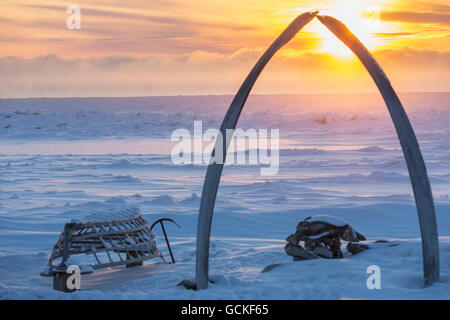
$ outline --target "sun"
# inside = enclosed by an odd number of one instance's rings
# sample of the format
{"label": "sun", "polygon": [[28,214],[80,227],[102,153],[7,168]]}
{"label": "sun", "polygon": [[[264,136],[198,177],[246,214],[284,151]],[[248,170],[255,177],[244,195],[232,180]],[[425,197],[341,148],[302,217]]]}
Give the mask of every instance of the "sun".
{"label": "sun", "polygon": [[[380,7],[382,1],[378,2],[380,5],[376,5],[374,1],[354,0],[336,1],[334,5],[330,7],[319,9],[320,14],[333,16],[343,22],[361,41],[369,50],[375,49],[378,44],[374,33],[381,32],[383,26],[380,20]],[[310,30],[317,34],[320,39],[320,44],[318,51],[326,53],[330,53],[336,56],[343,57],[354,56],[349,49],[327,29],[316,20],[312,25]]]}

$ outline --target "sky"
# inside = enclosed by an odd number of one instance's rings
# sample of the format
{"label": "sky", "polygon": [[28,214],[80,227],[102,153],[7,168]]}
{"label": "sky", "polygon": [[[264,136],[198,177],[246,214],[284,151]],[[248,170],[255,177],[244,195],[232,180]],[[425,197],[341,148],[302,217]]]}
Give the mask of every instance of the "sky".
{"label": "sky", "polygon": [[[450,0],[437,1],[413,0],[320,0],[316,1],[250,0],[190,0],[74,0],[70,2],[58,0],[2,0],[0,7],[0,98],[28,97],[127,96],[222,94],[234,94],[262,53],[295,17],[305,11],[319,10],[321,14],[331,15],[343,21],[369,49],[387,74],[396,90],[402,92],[422,92],[450,91]],[[272,59],[256,83],[253,93],[314,93],[375,92],[376,87],[359,61],[316,18],[308,25]],[[80,7],[80,29],[71,29],[66,26],[73,13],[66,10],[72,5]]]}

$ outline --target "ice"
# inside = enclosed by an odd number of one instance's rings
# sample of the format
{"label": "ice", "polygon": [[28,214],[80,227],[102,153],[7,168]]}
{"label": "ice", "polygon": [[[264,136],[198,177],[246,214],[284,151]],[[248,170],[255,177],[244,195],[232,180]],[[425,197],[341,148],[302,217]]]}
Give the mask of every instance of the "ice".
{"label": "ice", "polygon": [[[210,276],[214,281],[206,291],[188,291],[175,285],[183,279],[194,279],[197,219],[206,167],[202,165],[174,165],[170,159],[172,129],[181,128],[193,130],[194,119],[203,121],[203,130],[219,127],[232,96],[65,99],[0,99],[0,299],[341,299],[350,298],[373,299],[450,299],[450,122],[449,93],[406,93],[399,95],[413,124],[427,167],[435,200],[440,240],[441,282],[423,289],[422,250],[417,212],[407,170],[394,128],[381,98],[376,94],[331,95],[251,95],[237,127],[280,129],[280,171],[274,176],[260,176],[260,166],[229,165],[225,167],[219,189],[211,231]],[[82,276],[80,292],[67,294],[52,290],[52,279],[39,276],[46,265],[53,246],[67,222],[99,221],[132,216],[140,212],[150,224],[161,218],[172,218],[183,228],[164,223],[177,264],[165,265],[156,259],[145,262],[144,266],[127,269],[122,267],[97,270],[92,274]],[[284,252],[285,239],[304,218],[319,215],[338,217],[332,224],[348,223],[366,237],[371,249],[355,256],[337,260],[320,259],[294,262]],[[366,285],[369,265],[378,265],[381,269],[381,290],[369,290]],[[154,227],[158,247],[167,258],[168,252],[160,226]],[[261,273],[266,266],[279,263],[277,268]],[[390,240],[385,243],[372,243],[380,239]]]}

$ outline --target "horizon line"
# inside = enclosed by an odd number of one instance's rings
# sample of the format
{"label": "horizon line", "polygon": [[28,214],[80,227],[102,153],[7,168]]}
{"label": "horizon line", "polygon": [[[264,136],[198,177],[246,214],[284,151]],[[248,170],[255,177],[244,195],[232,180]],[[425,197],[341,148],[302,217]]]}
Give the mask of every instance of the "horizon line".
{"label": "horizon line", "polygon": [[[213,93],[209,94],[190,94],[146,95],[114,96],[57,96],[53,97],[45,96],[16,97],[0,97],[0,100],[21,100],[30,99],[86,99],[107,98],[111,99],[118,98],[118,99],[125,98],[159,98],[182,97],[217,97],[234,96],[236,93],[222,93],[224,94],[216,93],[216,94]],[[291,93],[253,93],[248,97],[255,96],[288,96],[311,95],[336,95],[379,94],[379,91],[365,91],[363,92],[317,92],[309,93],[305,92]],[[396,91],[400,94],[443,94],[450,93],[450,89],[449,91]]]}

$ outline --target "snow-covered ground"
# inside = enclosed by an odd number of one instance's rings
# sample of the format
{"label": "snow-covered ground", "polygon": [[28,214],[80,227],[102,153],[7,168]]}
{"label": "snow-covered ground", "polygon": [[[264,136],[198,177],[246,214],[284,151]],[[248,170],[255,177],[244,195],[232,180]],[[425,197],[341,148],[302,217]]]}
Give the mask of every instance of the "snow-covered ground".
{"label": "snow-covered ground", "polygon": [[[411,94],[400,95],[418,137],[430,178],[436,205],[440,239],[441,282],[422,289],[422,254],[417,215],[404,159],[392,124],[380,97],[375,94],[345,95],[257,95],[250,97],[239,124],[240,128],[280,128],[280,168],[277,175],[261,176],[259,166],[230,165],[225,167],[218,195],[213,223],[210,259],[210,275],[213,282],[206,291],[189,291],[176,285],[180,280],[194,278],[196,224],[202,185],[206,167],[202,165],[173,165],[170,156],[172,131],[180,127],[193,131],[193,120],[203,120],[203,130],[218,127],[232,98],[228,96],[65,99],[0,99],[0,299],[329,299],[352,298],[387,299],[450,299],[450,94]],[[144,216],[150,223],[162,217],[172,218],[182,225],[182,229],[166,224],[177,264],[167,266],[157,259],[147,261],[143,267],[105,269],[82,277],[82,291],[67,294],[52,290],[52,279],[40,277],[52,248],[67,221],[124,204],[140,206]],[[340,260],[318,260],[295,262],[284,253],[285,238],[294,231],[298,222],[313,214],[328,214],[342,218],[367,237],[369,243],[379,239],[391,240],[386,243],[370,244],[371,250]],[[377,264],[381,270],[381,289],[368,290],[366,268]],[[161,231],[156,229],[159,250],[168,255]],[[267,273],[260,273],[265,266],[277,263],[283,264]]]}

